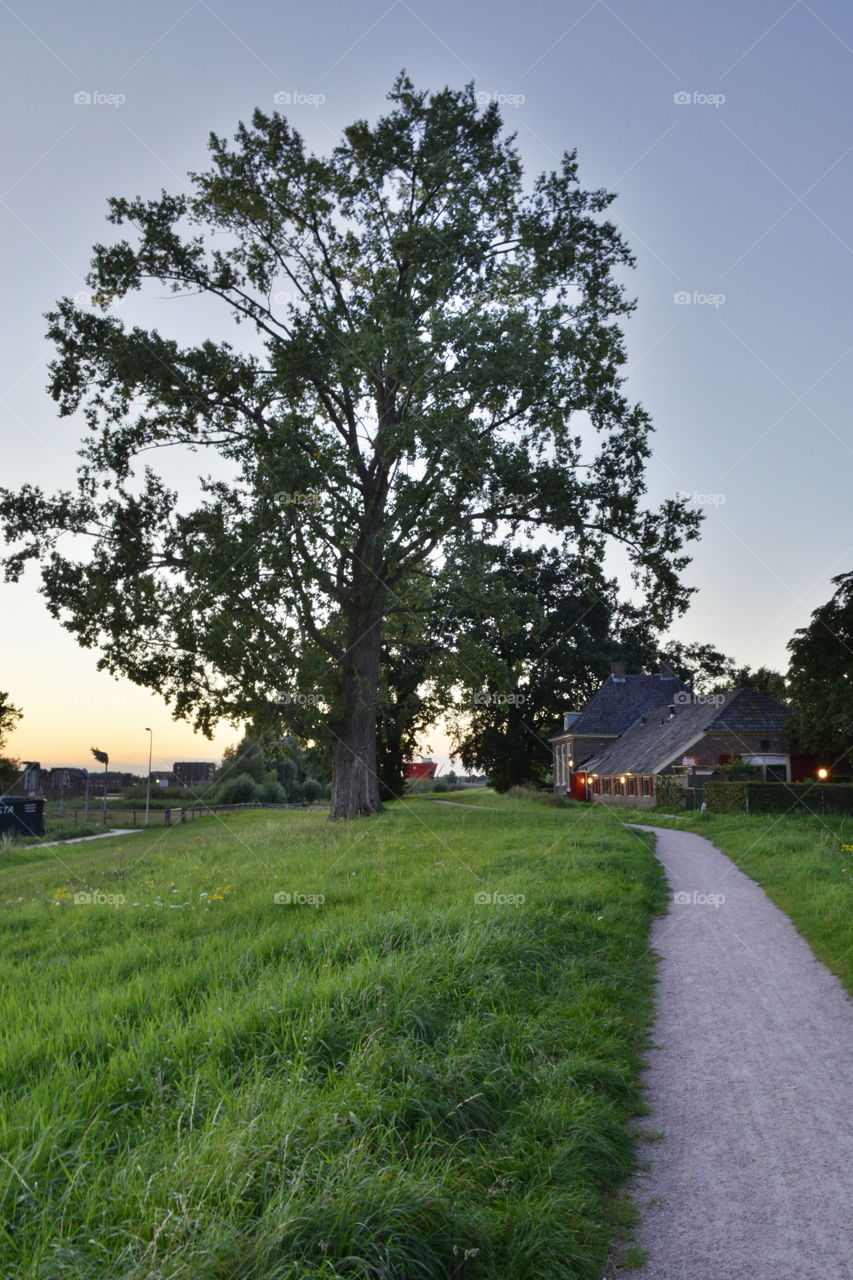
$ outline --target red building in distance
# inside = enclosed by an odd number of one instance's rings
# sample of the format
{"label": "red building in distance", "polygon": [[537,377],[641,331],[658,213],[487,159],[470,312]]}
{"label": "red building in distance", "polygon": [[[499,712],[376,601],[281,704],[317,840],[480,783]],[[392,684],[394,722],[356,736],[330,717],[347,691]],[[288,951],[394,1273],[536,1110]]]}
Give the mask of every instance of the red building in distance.
{"label": "red building in distance", "polygon": [[406,762],[404,766],[405,774],[406,779],[425,779],[434,778],[437,766],[435,761],[423,759],[419,761]]}

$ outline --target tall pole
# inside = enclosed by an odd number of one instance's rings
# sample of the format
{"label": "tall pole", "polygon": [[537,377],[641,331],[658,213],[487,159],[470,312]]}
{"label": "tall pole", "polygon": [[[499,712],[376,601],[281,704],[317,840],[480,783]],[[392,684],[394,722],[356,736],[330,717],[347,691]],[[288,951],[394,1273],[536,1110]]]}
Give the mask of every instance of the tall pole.
{"label": "tall pole", "polygon": [[103,824],[106,829],[107,797],[107,773],[109,762],[109,757],[107,753],[99,750],[98,748],[92,747],[91,752],[95,759],[99,762],[104,764],[105,773],[104,778],[103,803]]}
{"label": "tall pole", "polygon": [[153,744],[153,732],[151,728],[145,727],[150,736],[149,743],[149,764],[147,781],[146,796],[145,826],[149,826],[150,800],[151,779]]}

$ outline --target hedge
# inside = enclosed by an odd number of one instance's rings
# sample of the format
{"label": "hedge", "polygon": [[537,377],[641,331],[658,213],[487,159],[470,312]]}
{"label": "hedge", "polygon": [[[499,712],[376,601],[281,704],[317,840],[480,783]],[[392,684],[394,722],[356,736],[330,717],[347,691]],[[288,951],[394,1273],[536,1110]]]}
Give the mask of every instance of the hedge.
{"label": "hedge", "polygon": [[669,775],[658,776],[656,788],[656,807],[683,809],[687,806],[686,788],[682,780]]}
{"label": "hedge", "polygon": [[796,783],[770,782],[731,782],[709,781],[704,788],[708,810],[717,813],[769,813],[806,812],[814,814],[826,814],[853,815],[853,785],[806,782]]}
{"label": "hedge", "polygon": [[748,784],[741,781],[737,782],[707,781],[705,785],[705,800],[709,811],[719,813],[739,813],[745,811],[745,791]]}

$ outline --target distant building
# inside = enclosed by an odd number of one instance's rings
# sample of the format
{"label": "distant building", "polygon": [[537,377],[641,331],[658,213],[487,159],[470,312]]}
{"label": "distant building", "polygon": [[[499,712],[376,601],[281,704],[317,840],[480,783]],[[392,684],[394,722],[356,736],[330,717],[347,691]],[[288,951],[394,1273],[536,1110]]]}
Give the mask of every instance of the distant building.
{"label": "distant building", "polygon": [[153,786],[159,786],[164,788],[175,785],[176,781],[174,773],[169,771],[152,771],[150,777]]}
{"label": "distant building", "polygon": [[[51,798],[67,798],[85,795],[89,773],[87,769],[79,767],[66,767],[62,766],[42,771],[42,789],[45,796]],[[103,788],[102,774],[99,780]]]}
{"label": "distant building", "polygon": [[86,796],[87,789],[91,797],[102,796],[106,785],[107,794],[116,794],[143,783],[144,779],[130,772],[114,770],[89,770],[85,767],[65,766],[42,768],[39,762],[24,762],[23,769],[16,782],[14,792],[27,797],[62,800]]}
{"label": "distant building", "polygon": [[434,778],[437,766],[435,761],[422,759],[423,760],[412,762],[406,762],[404,766],[405,777],[408,779],[415,779]]}
{"label": "distant building", "polygon": [[23,769],[13,789],[16,794],[21,794],[27,797],[43,797],[42,776],[48,772],[41,769],[40,762],[23,762]]}
{"label": "distant building", "polygon": [[173,763],[173,774],[178,784],[184,787],[192,788],[208,784],[213,781],[216,768],[215,762],[203,761],[183,761]]}
{"label": "distant building", "polygon": [[611,805],[654,806],[660,777],[675,777],[686,789],[725,775],[721,771],[736,757],[759,768],[763,780],[790,781],[794,773],[784,734],[790,710],[777,699],[746,687],[704,696],[695,694],[665,667],[658,676],[625,674],[621,664],[614,664],[613,673],[579,713],[566,713],[563,729],[551,738],[554,763],[554,789],[577,798]]}

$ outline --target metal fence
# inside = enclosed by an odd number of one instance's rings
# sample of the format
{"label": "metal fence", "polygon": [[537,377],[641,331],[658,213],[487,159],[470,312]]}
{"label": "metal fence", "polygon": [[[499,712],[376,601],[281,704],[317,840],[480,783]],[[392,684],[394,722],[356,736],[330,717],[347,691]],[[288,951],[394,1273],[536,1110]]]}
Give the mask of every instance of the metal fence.
{"label": "metal fence", "polygon": [[[90,803],[88,809],[84,806],[44,809],[44,819],[46,827],[60,823],[70,823],[120,829],[146,827],[146,808],[107,808],[104,824],[104,809]],[[307,804],[273,804],[261,802],[249,802],[244,804],[224,805],[211,805],[201,804],[150,809],[148,815],[148,826],[170,826],[211,815],[235,813],[253,809],[271,809],[306,810],[314,806]]]}

